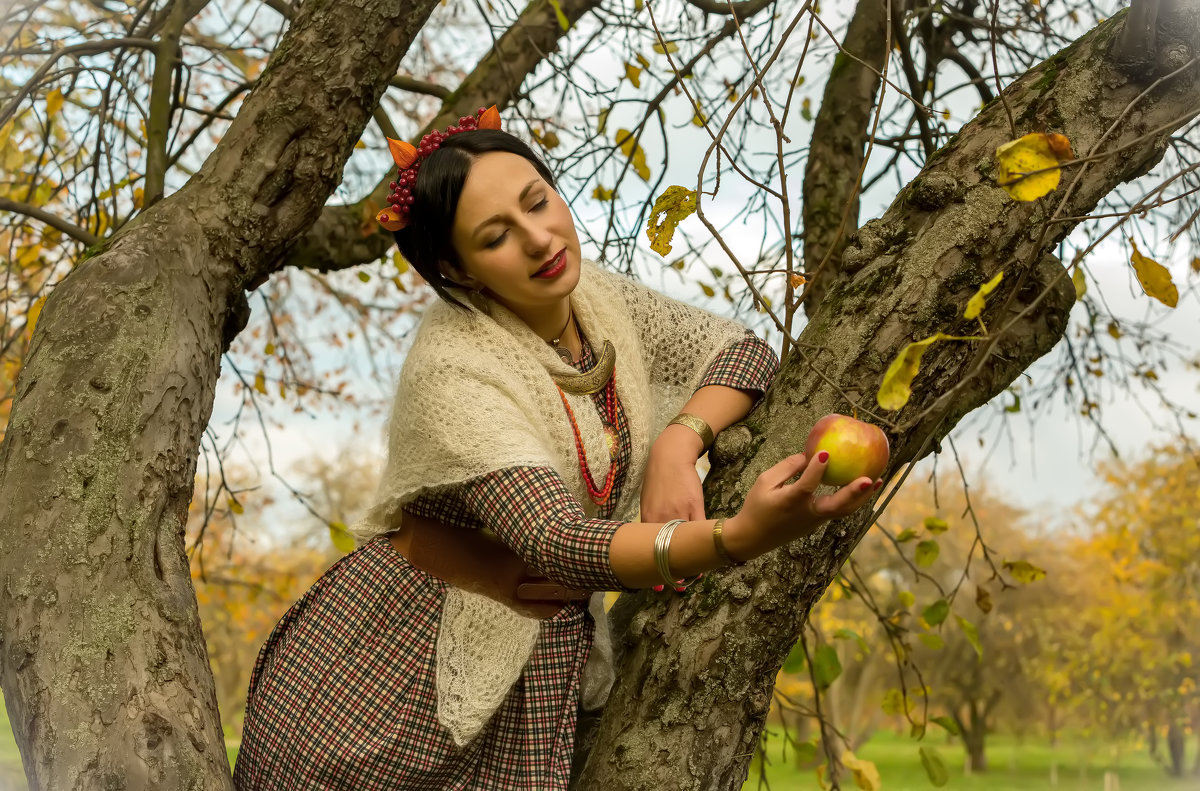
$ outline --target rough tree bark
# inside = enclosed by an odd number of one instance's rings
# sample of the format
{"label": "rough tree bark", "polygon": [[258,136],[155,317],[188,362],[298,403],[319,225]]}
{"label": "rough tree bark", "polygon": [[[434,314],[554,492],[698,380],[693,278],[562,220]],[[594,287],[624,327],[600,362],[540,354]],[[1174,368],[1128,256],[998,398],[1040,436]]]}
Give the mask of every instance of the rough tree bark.
{"label": "rough tree bark", "polygon": [[129,225],[53,290],[45,304],[17,390],[0,459],[0,603],[4,615],[2,681],[9,714],[32,789],[222,789],[232,785],[183,539],[201,435],[210,417],[221,352],[245,321],[245,285],[261,277],[315,220],[399,61],[439,0],[360,0],[305,4],[224,139],[192,182]]}
{"label": "rough tree bark", "polygon": [[[990,178],[994,148],[1017,135],[1040,129],[1067,134],[1077,153],[1114,155],[1088,164],[1062,208],[1061,217],[1085,216],[1114,187],[1146,172],[1162,155],[1167,135],[1200,112],[1200,73],[1193,60],[1200,47],[1200,2],[1185,0],[1159,10],[1155,56],[1131,67],[1113,47],[1126,15],[1115,17],[1019,79],[935,155],[881,218],[856,231],[842,255],[841,273],[799,339],[799,350],[785,363],[773,388],[745,422],[718,437],[705,493],[709,515],[733,514],[757,474],[801,446],[815,418],[859,404],[860,417],[872,417],[873,394],[886,368],[906,343],[939,332],[968,335],[977,330],[961,319],[963,306],[978,287],[1002,269],[1006,277],[982,317],[993,331],[1013,322],[994,346],[942,343],[927,350],[911,399],[889,430],[893,453],[888,474],[925,455],[967,413],[1002,391],[1033,361],[1050,350],[1064,333],[1074,294],[1063,265],[1050,254],[1073,224],[1057,223],[1043,236],[1042,227],[1081,169],[1069,167],[1059,191],[1036,203],[1014,203]],[[618,680],[576,787],[613,790],[740,789],[767,713],[776,673],[816,602],[869,525],[865,515],[830,525],[813,536],[748,565],[708,577],[686,597],[626,596],[613,616],[624,635]],[[1019,128],[1011,131],[1003,103],[1007,103]],[[1154,86],[1156,80],[1190,63],[1191,67]]]}

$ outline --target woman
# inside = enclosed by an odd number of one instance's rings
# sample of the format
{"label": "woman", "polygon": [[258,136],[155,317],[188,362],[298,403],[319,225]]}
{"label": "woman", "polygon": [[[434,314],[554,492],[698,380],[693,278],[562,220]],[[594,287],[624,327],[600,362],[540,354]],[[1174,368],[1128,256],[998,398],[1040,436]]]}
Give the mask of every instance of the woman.
{"label": "woman", "polygon": [[252,675],[235,784],[240,789],[565,789],[568,783],[577,709],[602,706],[613,678],[599,591],[687,585],[686,577],[758,556],[860,507],[880,483],[863,477],[828,497],[812,497],[828,458],[789,457],[758,477],[739,513],[723,521],[705,518],[695,463],[718,432],[744,416],[772,378],[776,363],[771,350],[736,324],[675,301],[583,261],[572,217],[547,168],[521,141],[501,131],[495,107],[425,139],[419,149],[392,142],[400,176],[380,221],[395,232],[399,249],[443,299],[426,310],[401,374],[390,424],[389,458],[376,503],[356,530],[366,543],[331,568],[282,619],[264,646]]}

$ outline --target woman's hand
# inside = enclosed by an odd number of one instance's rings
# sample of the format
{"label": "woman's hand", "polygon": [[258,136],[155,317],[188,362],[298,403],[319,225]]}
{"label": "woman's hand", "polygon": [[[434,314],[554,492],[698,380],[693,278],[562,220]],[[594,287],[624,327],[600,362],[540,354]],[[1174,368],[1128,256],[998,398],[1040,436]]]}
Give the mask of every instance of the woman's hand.
{"label": "woman's hand", "polygon": [[[741,560],[748,560],[792,540],[809,535],[827,521],[848,516],[867,502],[875,491],[882,487],[882,481],[861,477],[831,494],[817,497],[815,493],[829,460],[829,454],[823,451],[810,461],[801,453],[786,458],[760,475],[751,488],[739,513],[727,521],[727,548],[734,557]],[[799,478],[791,483],[787,482],[798,474]]]}
{"label": "woman's hand", "polygon": [[672,519],[705,520],[702,487],[695,463],[703,448],[699,437],[685,426],[672,425],[662,432],[651,449],[643,482],[641,501],[641,520],[648,522],[664,522]]}

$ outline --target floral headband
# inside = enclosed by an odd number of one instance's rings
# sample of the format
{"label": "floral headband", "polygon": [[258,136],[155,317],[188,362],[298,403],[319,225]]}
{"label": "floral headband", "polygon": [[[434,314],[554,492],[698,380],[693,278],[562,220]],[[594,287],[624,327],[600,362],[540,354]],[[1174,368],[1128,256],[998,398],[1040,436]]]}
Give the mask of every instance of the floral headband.
{"label": "floral headband", "polygon": [[391,193],[387,199],[391,207],[378,212],[377,221],[388,231],[397,231],[407,226],[413,201],[412,188],[415,184],[421,162],[439,148],[446,138],[460,132],[478,129],[501,129],[501,121],[498,109],[494,104],[491,108],[480,108],[475,115],[461,117],[456,125],[452,125],[444,131],[433,131],[424,136],[417,147],[407,142],[388,138],[389,149],[399,170],[399,179],[390,183]]}

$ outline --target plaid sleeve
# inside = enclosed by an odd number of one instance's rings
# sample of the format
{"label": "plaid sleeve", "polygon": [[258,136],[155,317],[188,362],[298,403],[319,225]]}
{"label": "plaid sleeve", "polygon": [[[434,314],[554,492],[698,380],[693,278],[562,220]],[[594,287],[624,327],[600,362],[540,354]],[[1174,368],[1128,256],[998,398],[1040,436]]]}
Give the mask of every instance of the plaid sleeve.
{"label": "plaid sleeve", "polygon": [[558,583],[587,590],[625,590],[609,566],[609,545],[616,530],[623,522],[588,517],[556,471],[546,467],[513,467],[492,472],[438,493],[424,495],[408,506],[416,514],[464,527],[488,529],[523,558],[537,572]]}
{"label": "plaid sleeve", "polygon": [[459,496],[459,487],[450,487],[433,491],[427,491],[405,506],[405,510],[418,516],[452,525],[456,527],[468,529],[479,529],[484,527],[483,523],[476,517]]}
{"label": "plaid sleeve", "polygon": [[744,338],[725,348],[709,368],[698,388],[713,385],[720,385],[746,391],[754,391],[761,395],[771,383],[778,370],[778,358],[771,347],[752,333],[748,331]]}

